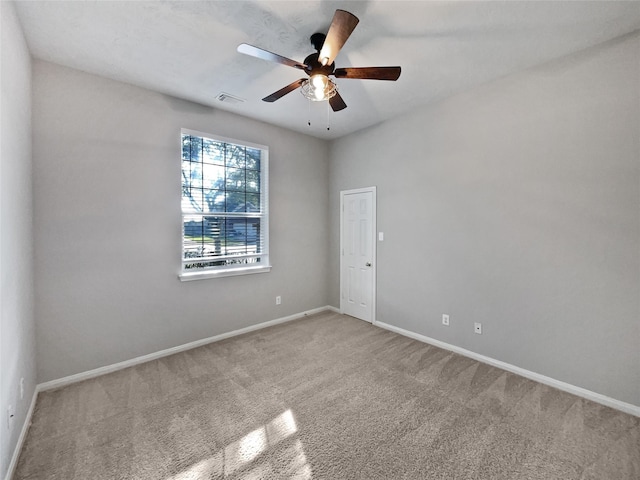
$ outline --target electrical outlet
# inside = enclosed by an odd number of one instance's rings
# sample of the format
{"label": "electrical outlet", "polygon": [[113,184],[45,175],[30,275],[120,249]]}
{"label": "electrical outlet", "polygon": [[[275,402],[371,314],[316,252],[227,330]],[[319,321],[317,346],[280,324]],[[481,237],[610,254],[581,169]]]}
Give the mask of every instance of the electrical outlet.
{"label": "electrical outlet", "polygon": [[23,376],[20,380],[20,399],[23,399],[24,397],[24,378]]}
{"label": "electrical outlet", "polygon": [[446,326],[449,326],[449,315],[447,314],[443,314],[442,317],[442,324]]}
{"label": "electrical outlet", "polygon": [[477,322],[475,323],[474,324],[474,333],[478,334],[482,334],[482,324]]}
{"label": "electrical outlet", "polygon": [[276,305],[280,305],[282,301],[281,298],[281,296],[276,296],[276,297],[275,301]]}

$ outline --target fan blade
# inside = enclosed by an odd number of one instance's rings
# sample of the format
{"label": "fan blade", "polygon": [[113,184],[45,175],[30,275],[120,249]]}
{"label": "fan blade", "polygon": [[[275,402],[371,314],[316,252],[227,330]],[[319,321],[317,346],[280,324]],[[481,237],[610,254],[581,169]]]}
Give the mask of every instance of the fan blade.
{"label": "fan blade", "polygon": [[244,43],[237,47],[237,52],[265,60],[274,62],[304,70],[308,67],[306,65],[282,56],[273,53],[263,49]]}
{"label": "fan blade", "polygon": [[358,18],[349,12],[338,9],[335,13],[331,24],[318,58],[325,65],[331,65],[334,61],[340,50],[347,40],[359,22]]}
{"label": "fan blade", "polygon": [[394,81],[398,79],[401,73],[401,67],[373,67],[351,68],[341,68],[335,69],[334,74],[336,78],[374,79],[375,80],[387,80]]}
{"label": "fan blade", "polygon": [[262,99],[263,101],[268,102],[273,102],[277,100],[287,94],[300,87],[307,79],[300,79],[296,81],[275,92],[268,96]]}
{"label": "fan blade", "polygon": [[329,103],[333,111],[336,112],[344,109],[348,106],[346,104],[338,92],[336,92],[334,96],[329,99]]}

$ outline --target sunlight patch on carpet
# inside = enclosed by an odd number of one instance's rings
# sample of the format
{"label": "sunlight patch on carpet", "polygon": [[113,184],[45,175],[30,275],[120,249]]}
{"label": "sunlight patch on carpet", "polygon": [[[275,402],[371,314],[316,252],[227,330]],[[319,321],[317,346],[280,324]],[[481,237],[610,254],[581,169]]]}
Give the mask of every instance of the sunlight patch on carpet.
{"label": "sunlight patch on carpet", "polygon": [[[165,480],[203,480],[222,473],[225,476],[231,475],[240,469],[248,468],[258,457],[284,440],[297,433],[298,429],[292,412],[290,408],[266,424],[250,432],[243,437],[227,446],[210,457],[193,464],[188,468]],[[303,480],[311,478],[311,469],[307,462],[302,443],[298,438],[294,443],[283,449],[280,453],[281,460],[285,460],[289,474],[295,478]],[[269,463],[260,463],[249,470],[246,474],[246,479],[257,478],[263,478],[273,472]]]}

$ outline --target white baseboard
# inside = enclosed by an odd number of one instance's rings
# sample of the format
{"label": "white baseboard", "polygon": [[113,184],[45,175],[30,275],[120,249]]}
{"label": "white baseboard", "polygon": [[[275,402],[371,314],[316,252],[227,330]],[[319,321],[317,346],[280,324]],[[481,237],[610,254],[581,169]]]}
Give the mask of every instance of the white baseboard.
{"label": "white baseboard", "polygon": [[[43,383],[37,385],[6,475],[5,480],[11,480],[29,428],[37,397],[39,392],[57,388],[143,363],[208,344],[275,325],[287,322],[325,311],[340,313],[340,309],[328,305],[232,331],[203,339],[110,365]],[[605,396],[507,363],[416,333],[382,322],[376,321],[374,325],[416,340],[433,345],[536,381],[630,414],[640,417],[640,407]]]}
{"label": "white baseboard", "polygon": [[638,417],[640,417],[640,406],[633,405],[571,384],[548,377],[478,353],[419,334],[388,324],[381,322],[376,322],[375,325],[382,328],[425,343],[430,344],[496,367],[558,389],[587,399]]}
{"label": "white baseboard", "polygon": [[310,315],[326,311],[336,311],[335,307],[329,306],[325,306],[313,309],[254,325],[192,342],[138,357],[128,360],[72,375],[42,383],[37,386],[38,391],[44,391],[65,386],[71,384],[96,377],[174,354],[243,334],[301,318]]}
{"label": "white baseboard", "polygon": [[39,390],[37,386],[34,391],[30,405],[28,410],[17,442],[6,474],[5,480],[11,480],[16,469],[20,454],[26,438],[30,425]]}

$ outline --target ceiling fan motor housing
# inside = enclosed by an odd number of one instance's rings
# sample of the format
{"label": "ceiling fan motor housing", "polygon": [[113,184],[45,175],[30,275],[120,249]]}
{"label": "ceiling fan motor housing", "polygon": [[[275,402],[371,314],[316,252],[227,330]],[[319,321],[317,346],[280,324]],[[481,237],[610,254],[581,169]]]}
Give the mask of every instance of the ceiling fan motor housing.
{"label": "ceiling fan motor housing", "polygon": [[322,74],[327,76],[333,74],[335,67],[335,62],[329,65],[322,65],[319,59],[319,51],[310,55],[305,58],[304,63],[308,68],[304,71],[310,76],[318,74]]}

